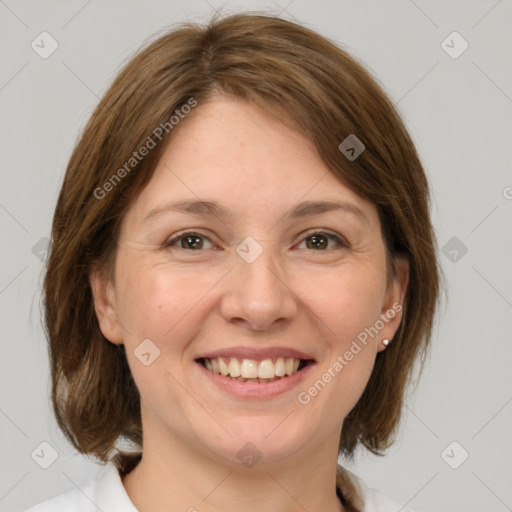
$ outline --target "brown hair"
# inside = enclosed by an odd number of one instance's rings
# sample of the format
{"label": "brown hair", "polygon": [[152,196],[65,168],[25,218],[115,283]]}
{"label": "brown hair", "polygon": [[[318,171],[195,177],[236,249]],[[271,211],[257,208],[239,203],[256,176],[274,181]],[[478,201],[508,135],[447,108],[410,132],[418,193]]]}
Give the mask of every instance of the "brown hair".
{"label": "brown hair", "polygon": [[[205,27],[187,23],[155,40],[131,59],[114,81],[94,111],[71,156],[54,214],[51,245],[44,284],[44,304],[52,377],[52,402],[59,426],[79,452],[107,461],[120,438],[142,445],[140,398],[127,363],[124,347],[109,342],[102,336],[94,309],[88,274],[96,265],[110,275],[120,223],[126,210],[150,179],[162,151],[173,132],[170,128],[147,155],[127,170],[126,163],[150,139],[158,126],[169,126],[170,117],[192,99],[200,105],[217,94],[231,95],[250,101],[295,127],[312,141],[324,163],[347,186],[377,207],[388,255],[388,279],[394,274],[393,257],[404,254],[410,261],[410,276],[403,306],[403,319],[390,347],[378,355],[372,375],[361,398],[345,420],[339,446],[342,453],[351,456],[359,442],[374,453],[381,453],[391,442],[399,422],[403,395],[418,354],[424,356],[432,331],[439,292],[440,272],[437,261],[435,238],[430,219],[428,183],[414,145],[396,109],[372,76],[344,51],[315,32],[285,20],[257,14],[239,14],[220,19],[216,17]],[[341,141],[353,133],[367,147],[357,159],[350,161],[337,149]]]}

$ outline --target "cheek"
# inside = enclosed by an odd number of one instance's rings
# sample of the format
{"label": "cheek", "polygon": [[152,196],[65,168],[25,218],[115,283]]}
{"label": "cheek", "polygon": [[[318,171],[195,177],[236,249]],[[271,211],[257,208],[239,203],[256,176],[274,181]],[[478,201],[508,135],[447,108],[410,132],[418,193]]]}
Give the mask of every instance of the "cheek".
{"label": "cheek", "polygon": [[164,351],[170,351],[178,347],[180,339],[190,338],[191,333],[200,325],[199,318],[208,302],[209,293],[223,274],[211,270],[203,272],[191,266],[173,267],[169,263],[153,258],[134,258],[119,266],[119,284],[120,320],[125,323],[126,330],[129,334],[129,343],[137,343],[146,338],[152,339]]}
{"label": "cheek", "polygon": [[125,322],[126,329],[130,334],[130,338],[133,342],[140,338],[160,338],[162,332],[166,327],[170,329],[172,319],[168,317],[168,312],[173,310],[172,304],[175,296],[173,292],[173,282],[167,279],[162,279],[162,275],[151,267],[139,263],[131,266],[127,269],[121,269],[120,273],[119,298],[119,306],[120,320]]}
{"label": "cheek", "polygon": [[302,292],[305,302],[318,319],[318,325],[322,330],[322,336],[329,341],[332,348],[341,351],[346,350],[350,343],[379,319],[385,288],[385,278],[378,268],[365,265],[348,265],[335,270],[331,269],[323,275],[317,275],[314,281],[304,282]]}
{"label": "cheek", "polygon": [[302,389],[304,394],[300,396],[300,403],[312,402],[321,410],[326,407],[333,422],[337,422],[340,418],[344,418],[357,402],[367,384],[373,369],[379,338],[372,329],[379,317],[385,286],[385,278],[376,267],[348,265],[338,271],[328,273],[324,277],[317,275],[314,283],[305,284],[302,292],[308,299],[307,306],[314,314],[320,339],[326,346],[325,358],[320,364],[319,372],[306,381]]}

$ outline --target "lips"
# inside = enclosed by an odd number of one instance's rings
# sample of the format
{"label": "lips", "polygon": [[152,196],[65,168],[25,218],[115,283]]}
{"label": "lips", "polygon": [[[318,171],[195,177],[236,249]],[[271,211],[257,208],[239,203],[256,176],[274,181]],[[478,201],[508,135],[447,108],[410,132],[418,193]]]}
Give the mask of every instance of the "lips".
{"label": "lips", "polygon": [[312,356],[303,352],[288,348],[274,347],[267,349],[256,349],[245,347],[237,347],[229,349],[225,349],[210,353],[195,360],[207,370],[230,380],[251,383],[269,383],[281,379],[285,379],[301,371],[307,366],[315,362]]}
{"label": "lips", "polygon": [[[204,358],[198,358],[196,361],[196,366],[200,375],[207,379],[206,381],[199,380],[199,382],[207,382],[217,389],[231,398],[243,400],[266,400],[273,399],[297,389],[304,381],[310,371],[314,368],[315,364],[314,360],[309,360],[302,368],[298,368],[296,372],[282,377],[275,377],[271,379],[249,378],[224,376],[206,368]],[[208,392],[209,386],[203,389],[204,394]]]}

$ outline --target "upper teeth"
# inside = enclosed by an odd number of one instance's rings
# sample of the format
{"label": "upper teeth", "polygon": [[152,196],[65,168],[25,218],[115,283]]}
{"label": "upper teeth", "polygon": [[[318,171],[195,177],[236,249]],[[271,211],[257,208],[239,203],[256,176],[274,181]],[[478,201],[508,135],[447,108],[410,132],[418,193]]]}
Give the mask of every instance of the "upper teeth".
{"label": "upper teeth", "polygon": [[221,357],[209,359],[205,357],[204,361],[205,367],[213,372],[224,376],[239,377],[250,379],[257,378],[270,379],[296,373],[300,364],[300,360],[293,358],[285,358],[281,357],[276,359],[275,364],[271,359],[267,359],[260,361],[249,359],[238,360],[237,358],[231,357],[228,363]]}

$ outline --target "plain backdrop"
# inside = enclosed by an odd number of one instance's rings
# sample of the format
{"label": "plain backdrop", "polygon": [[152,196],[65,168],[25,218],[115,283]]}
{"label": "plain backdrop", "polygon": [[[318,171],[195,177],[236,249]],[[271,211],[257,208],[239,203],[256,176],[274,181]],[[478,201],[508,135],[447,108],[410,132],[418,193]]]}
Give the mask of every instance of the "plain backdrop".
{"label": "plain backdrop", "polygon": [[[73,450],[56,427],[49,405],[49,378],[46,345],[40,321],[40,291],[44,254],[57,195],[72,147],[96,103],[122,65],[142,43],[181,21],[205,21],[221,6],[224,14],[257,9],[300,22],[337,42],[372,71],[397,105],[416,143],[431,183],[433,195],[433,217],[440,248],[440,256],[449,291],[434,333],[432,352],[419,385],[404,403],[404,420],[395,446],[382,458],[361,454],[349,466],[369,484],[414,509],[429,511],[512,511],[512,394],[511,377],[512,247],[511,238],[512,185],[511,164],[512,118],[511,0],[452,1],[280,0],[274,2],[201,0],[185,1],[26,1],[0,1],[1,73],[0,77],[1,165],[0,221],[2,240],[2,262],[0,278],[1,335],[0,454],[0,510],[17,510],[84,483],[97,474],[99,467]],[[57,44],[57,49],[46,58],[40,55]]]}

